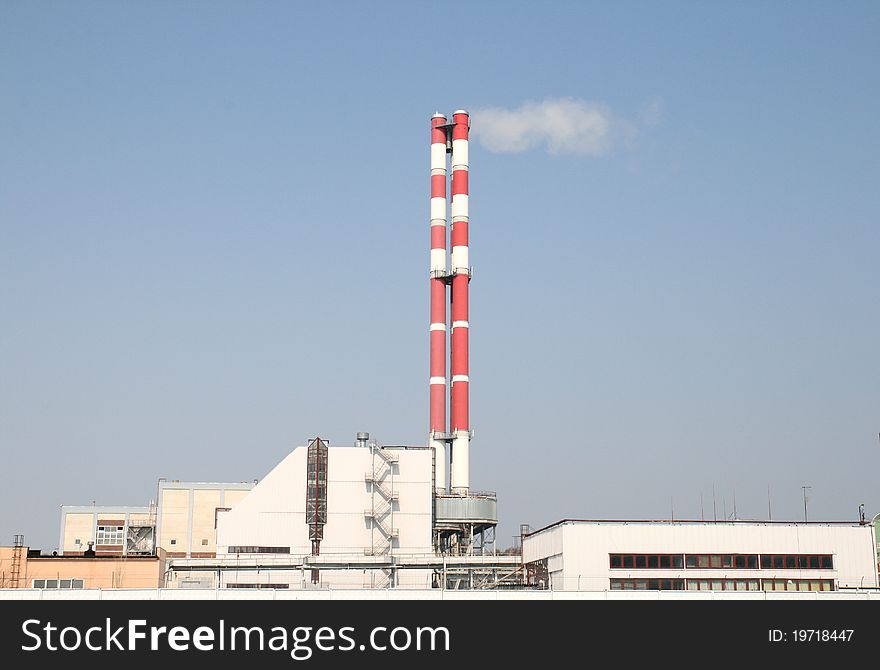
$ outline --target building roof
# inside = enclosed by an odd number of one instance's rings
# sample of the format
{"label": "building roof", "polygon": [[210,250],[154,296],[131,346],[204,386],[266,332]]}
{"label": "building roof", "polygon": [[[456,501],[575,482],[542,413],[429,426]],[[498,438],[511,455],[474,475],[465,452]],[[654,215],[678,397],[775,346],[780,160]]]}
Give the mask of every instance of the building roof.
{"label": "building roof", "polygon": [[757,525],[790,526],[867,526],[871,524],[855,521],[818,521],[750,520],[742,519],[720,520],[709,520],[659,519],[655,520],[647,519],[578,519],[566,518],[524,534],[525,537],[537,534],[565,524],[604,525],[701,525],[709,526],[726,525]]}

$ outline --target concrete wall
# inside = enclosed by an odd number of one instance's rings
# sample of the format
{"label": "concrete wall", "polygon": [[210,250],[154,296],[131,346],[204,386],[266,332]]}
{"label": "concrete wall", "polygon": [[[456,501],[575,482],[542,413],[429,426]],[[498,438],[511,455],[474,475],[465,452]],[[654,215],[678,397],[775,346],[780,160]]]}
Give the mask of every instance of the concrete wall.
{"label": "concrete wall", "polygon": [[[525,562],[547,559],[552,588],[563,590],[607,590],[612,578],[633,579],[834,579],[840,588],[877,586],[874,531],[872,525],[842,524],[799,524],[734,522],[730,523],[639,522],[563,522],[525,538],[522,548]],[[609,554],[677,554],[832,554],[834,566],[832,570],[764,569],[610,569]]]}

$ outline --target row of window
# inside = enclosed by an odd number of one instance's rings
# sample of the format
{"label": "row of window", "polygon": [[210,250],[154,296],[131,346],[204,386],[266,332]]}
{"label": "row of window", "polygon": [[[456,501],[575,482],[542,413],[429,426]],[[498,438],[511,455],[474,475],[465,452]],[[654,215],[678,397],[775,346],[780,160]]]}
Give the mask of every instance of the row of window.
{"label": "row of window", "polygon": [[290,584],[284,583],[232,583],[226,585],[226,588],[231,589],[288,589]]}
{"label": "row of window", "polygon": [[610,554],[610,567],[616,569],[674,569],[683,567],[697,569],[758,569],[759,565],[763,569],[833,569],[833,555],[795,554],[779,555],[731,554]]}
{"label": "row of window", "polygon": [[761,567],[766,568],[805,569],[833,569],[833,561],[831,555],[818,555],[798,554],[796,555],[761,555]]}
{"label": "row of window", "polygon": [[610,579],[610,584],[611,590],[685,590],[685,579],[615,579]]}
{"label": "row of window", "polygon": [[640,554],[636,555],[626,554],[610,554],[610,564],[611,568],[627,568],[668,569],[672,568],[677,569],[683,567],[684,558],[682,554],[652,554],[648,555]]}
{"label": "row of window", "polygon": [[84,589],[84,580],[80,579],[34,579],[32,585],[34,589]]}
{"label": "row of window", "polygon": [[774,580],[766,579],[762,581],[764,591],[829,591],[834,590],[834,580],[808,580],[804,579],[798,580]]}
{"label": "row of window", "polygon": [[241,554],[270,554],[274,553],[279,554],[290,554],[290,547],[277,547],[255,546],[230,546],[228,549],[228,553]]}
{"label": "row of window", "polygon": [[748,591],[834,591],[834,580],[809,580],[805,579],[787,580],[766,579],[762,580],[754,579],[647,579],[610,579],[610,590],[679,590]]}
{"label": "row of window", "polygon": [[758,555],[752,555],[734,554],[712,555],[697,555],[687,554],[685,564],[687,568],[705,568],[758,569]]}

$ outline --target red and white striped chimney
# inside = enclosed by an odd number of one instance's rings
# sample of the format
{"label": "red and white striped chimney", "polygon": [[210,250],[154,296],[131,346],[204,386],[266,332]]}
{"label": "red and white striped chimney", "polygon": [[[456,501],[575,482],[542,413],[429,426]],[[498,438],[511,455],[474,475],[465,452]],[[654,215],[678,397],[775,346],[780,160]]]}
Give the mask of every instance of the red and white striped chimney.
{"label": "red and white striped chimney", "polygon": [[[446,490],[446,465],[451,461],[449,488],[454,492],[466,492],[469,488],[469,368],[468,355],[469,337],[468,288],[471,275],[468,248],[468,155],[469,115],[464,109],[454,112],[452,122],[448,123],[445,115],[435,114],[431,122],[431,243],[430,270],[431,294],[430,355],[430,445],[435,451],[435,489]],[[451,266],[447,271],[447,154],[451,145],[452,159],[451,212],[452,218],[451,241]],[[447,338],[446,285],[452,286],[449,293],[451,318],[450,353],[451,383],[449,387],[450,418],[447,429],[446,398],[448,378],[446,366],[446,342]],[[451,442],[451,454],[447,455],[446,444]]]}
{"label": "red and white striped chimney", "polygon": [[431,120],[431,192],[430,221],[431,241],[430,264],[430,439],[429,445],[435,450],[435,489],[446,490],[446,472],[447,458],[445,435],[446,431],[446,406],[447,384],[446,357],[447,324],[446,309],[447,247],[447,120],[445,115],[437,113]]}
{"label": "red and white striped chimney", "polygon": [[468,289],[471,273],[469,262],[468,233],[469,220],[468,197],[469,161],[468,157],[469,115],[464,109],[453,113],[452,138],[452,162],[451,211],[452,219],[451,242],[451,317],[452,321],[451,338],[451,411],[450,430],[452,441],[450,487],[453,492],[466,492],[469,487],[469,361],[468,357],[469,331]]}

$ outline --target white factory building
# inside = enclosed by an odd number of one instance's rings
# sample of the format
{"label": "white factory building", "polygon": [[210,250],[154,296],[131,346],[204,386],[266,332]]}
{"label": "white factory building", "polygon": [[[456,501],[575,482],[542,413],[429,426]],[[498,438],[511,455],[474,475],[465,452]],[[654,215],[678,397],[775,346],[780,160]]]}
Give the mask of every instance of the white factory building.
{"label": "white factory building", "polygon": [[[321,556],[336,563],[349,561],[358,567],[316,573],[314,581],[337,587],[384,587],[390,584],[392,575],[389,569],[367,569],[368,557],[386,557],[394,555],[425,555],[433,553],[434,501],[433,461],[434,450],[427,448],[382,448],[377,445],[320,449],[320,443],[314,442],[311,446],[297,448],[282,461],[236,506],[217,514],[217,559],[242,558],[264,555],[277,557],[280,564],[288,556],[314,556],[318,566]],[[301,585],[301,572],[263,570],[258,574],[231,569],[223,574],[225,584],[251,583]],[[416,585],[431,587],[430,570],[406,570],[395,582],[396,586]]]}
{"label": "white factory building", "polygon": [[534,586],[556,590],[621,591],[827,591],[878,587],[875,528],[873,524],[853,522],[814,522],[810,523],[739,521],[653,521],[563,520],[524,536],[522,547],[527,582]]}

